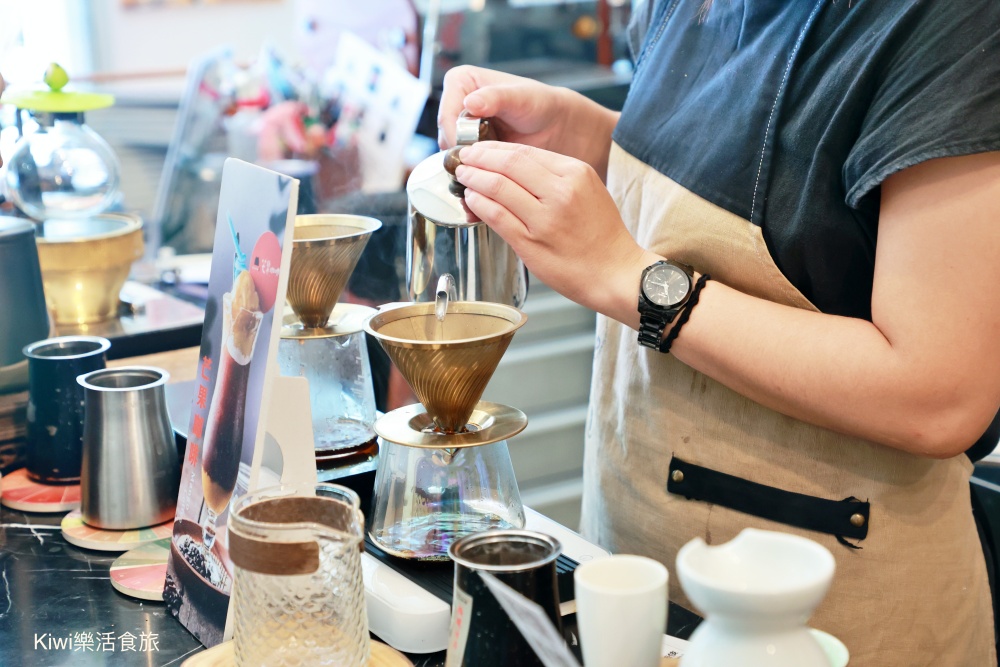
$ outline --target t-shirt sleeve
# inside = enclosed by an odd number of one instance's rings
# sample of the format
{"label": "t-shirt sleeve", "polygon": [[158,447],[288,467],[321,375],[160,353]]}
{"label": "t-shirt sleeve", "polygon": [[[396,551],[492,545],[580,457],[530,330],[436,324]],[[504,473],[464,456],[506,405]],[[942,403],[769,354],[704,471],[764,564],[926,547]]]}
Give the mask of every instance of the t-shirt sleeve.
{"label": "t-shirt sleeve", "polygon": [[631,57],[633,62],[637,61],[641,52],[641,48],[649,29],[652,19],[653,10],[657,0],[640,0],[634,6],[626,30],[626,36]]}
{"label": "t-shirt sleeve", "polygon": [[857,208],[861,199],[894,173],[930,159],[1000,150],[1000,4],[994,0],[965,0],[961,2],[925,1],[911,4],[891,26],[881,26],[887,33],[877,52],[872,54],[880,71],[879,84],[863,122],[859,137],[843,166],[848,205]]}

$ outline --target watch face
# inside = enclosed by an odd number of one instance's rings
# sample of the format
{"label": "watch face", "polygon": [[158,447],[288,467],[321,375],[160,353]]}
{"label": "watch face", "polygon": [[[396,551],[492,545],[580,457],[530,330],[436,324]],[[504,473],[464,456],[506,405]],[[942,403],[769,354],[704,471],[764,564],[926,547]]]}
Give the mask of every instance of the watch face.
{"label": "watch face", "polygon": [[658,306],[667,307],[672,307],[683,301],[690,291],[691,284],[688,275],[681,269],[670,264],[661,264],[654,267],[645,274],[642,284],[642,289],[645,297]]}

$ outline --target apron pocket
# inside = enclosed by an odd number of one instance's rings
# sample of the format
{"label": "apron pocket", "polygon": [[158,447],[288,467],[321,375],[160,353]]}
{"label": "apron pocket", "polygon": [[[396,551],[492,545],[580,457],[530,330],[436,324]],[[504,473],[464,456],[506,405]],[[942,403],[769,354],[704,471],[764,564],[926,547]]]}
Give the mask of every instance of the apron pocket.
{"label": "apron pocket", "polygon": [[867,536],[871,504],[852,497],[841,500],[828,500],[764,485],[687,462],[674,456],[670,460],[667,491],[686,498],[710,503],[768,520],[803,529],[833,535],[844,545],[853,548],[861,548],[847,542],[847,538],[863,541]]}

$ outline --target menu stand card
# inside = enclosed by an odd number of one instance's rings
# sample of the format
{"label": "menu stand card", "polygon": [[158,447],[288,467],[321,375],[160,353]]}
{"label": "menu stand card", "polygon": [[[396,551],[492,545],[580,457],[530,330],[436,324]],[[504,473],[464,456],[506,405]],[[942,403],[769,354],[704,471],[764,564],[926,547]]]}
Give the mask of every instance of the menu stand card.
{"label": "menu stand card", "polygon": [[169,611],[206,646],[215,646],[231,635],[230,605],[233,582],[233,567],[228,552],[226,527],[232,500],[258,488],[266,444],[280,447],[280,470],[271,470],[284,483],[314,482],[316,478],[307,383],[299,378],[280,378],[276,359],[289,273],[298,189],[298,180],[234,159],[228,159],[224,165],[196,387],[192,400],[191,418],[163,596]]}

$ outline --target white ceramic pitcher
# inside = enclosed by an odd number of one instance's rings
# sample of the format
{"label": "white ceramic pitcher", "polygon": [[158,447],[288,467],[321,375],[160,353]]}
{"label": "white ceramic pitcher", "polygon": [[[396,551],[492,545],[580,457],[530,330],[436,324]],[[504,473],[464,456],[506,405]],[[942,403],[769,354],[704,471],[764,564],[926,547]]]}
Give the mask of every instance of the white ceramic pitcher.
{"label": "white ceramic pitcher", "polygon": [[681,585],[690,600],[707,617],[691,636],[691,642],[681,662],[681,667],[719,667],[733,665],[744,667],[831,667],[828,658],[806,623],[829,589],[835,569],[834,557],[826,548],[806,538],[788,534],[747,528],[727,543],[711,547],[698,537],[686,544],[678,553],[676,568]]}

